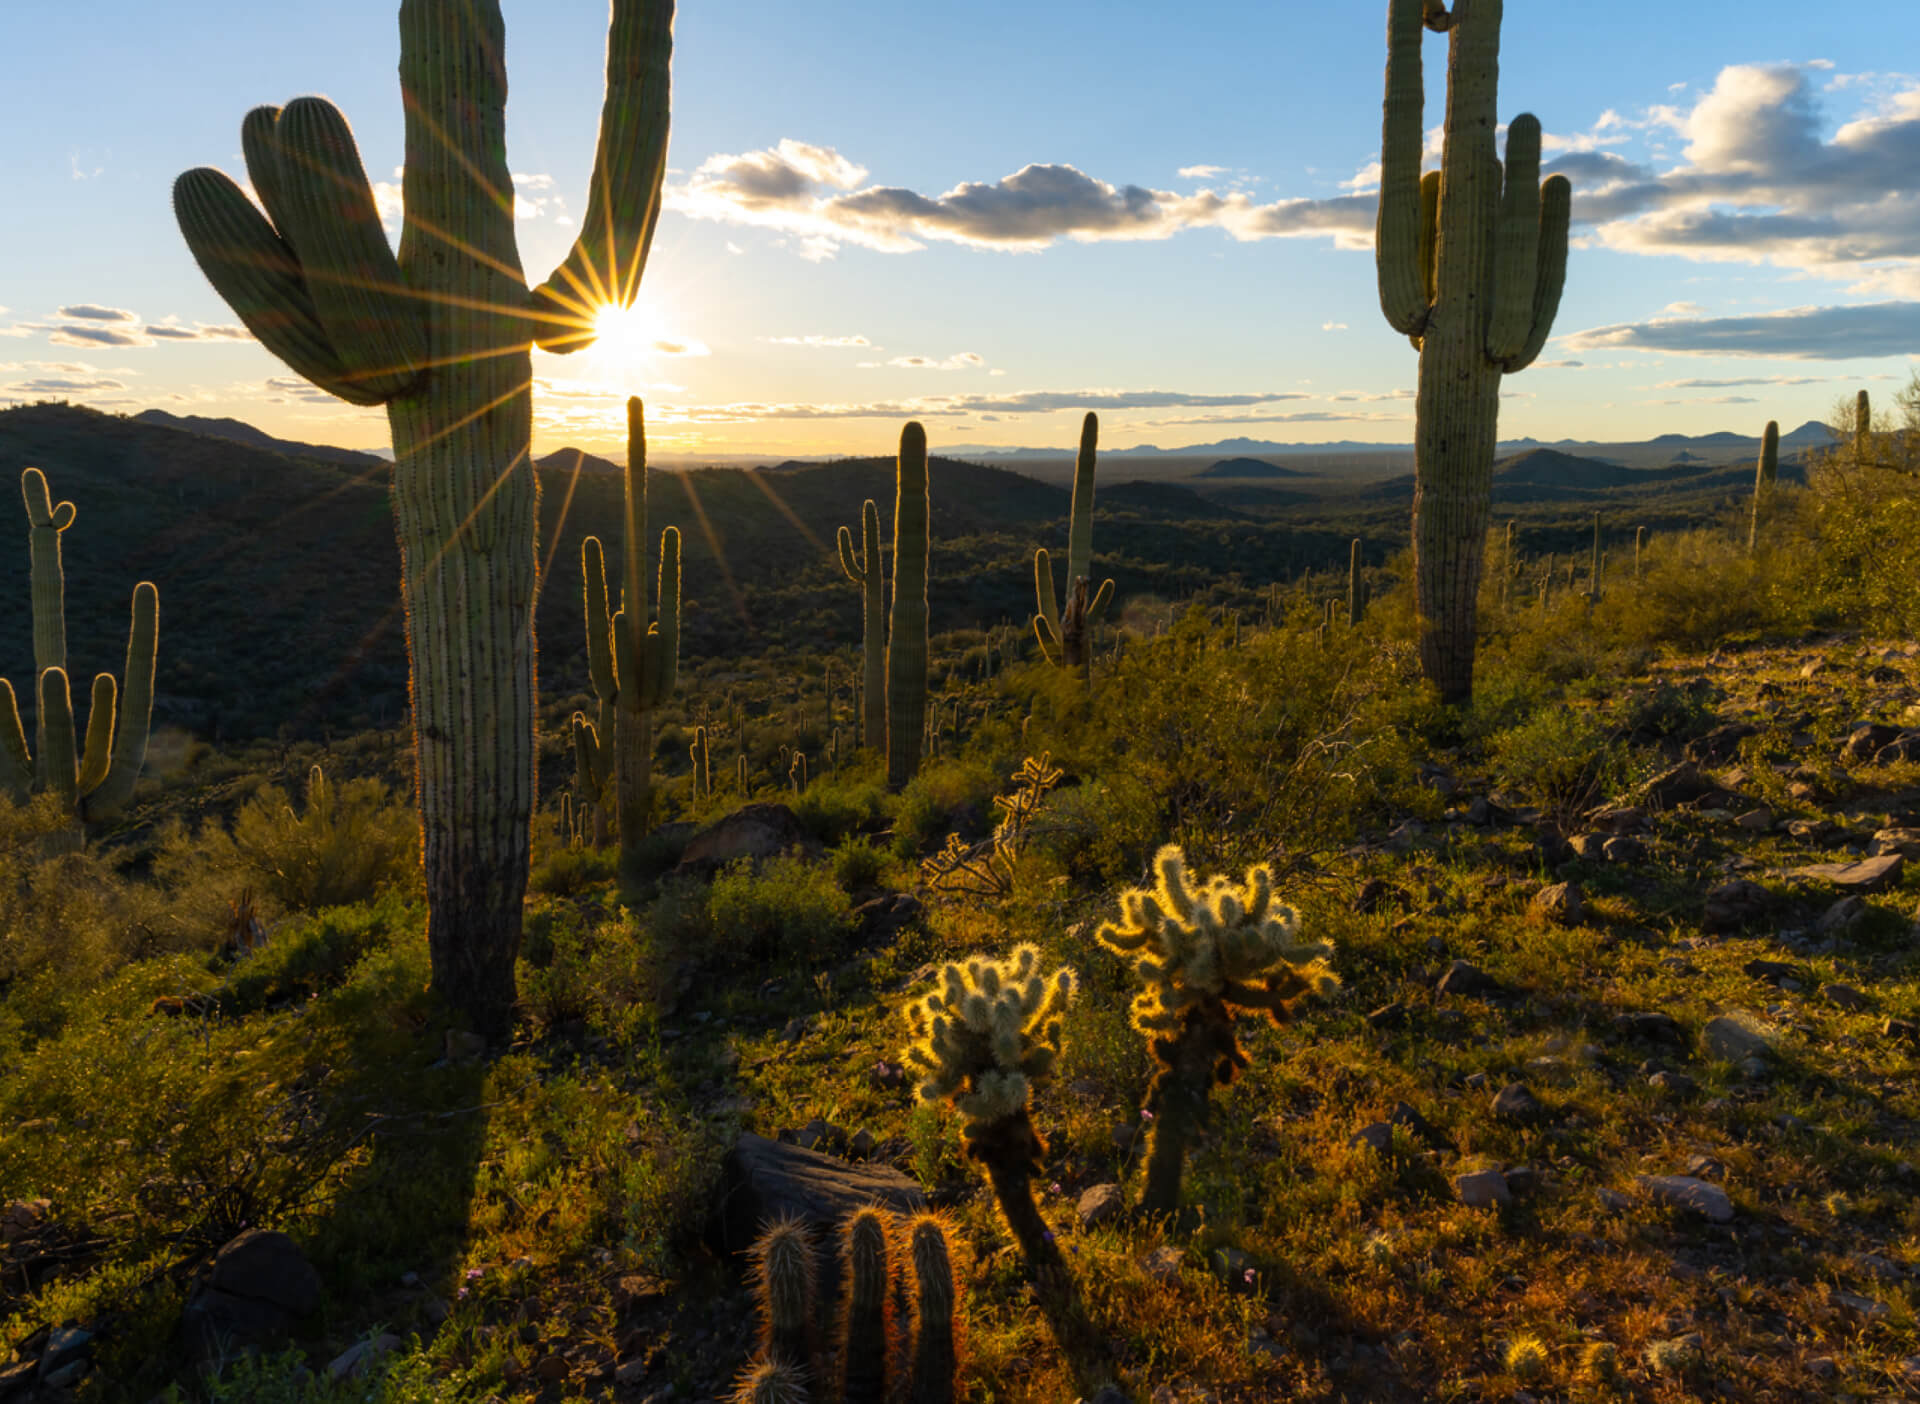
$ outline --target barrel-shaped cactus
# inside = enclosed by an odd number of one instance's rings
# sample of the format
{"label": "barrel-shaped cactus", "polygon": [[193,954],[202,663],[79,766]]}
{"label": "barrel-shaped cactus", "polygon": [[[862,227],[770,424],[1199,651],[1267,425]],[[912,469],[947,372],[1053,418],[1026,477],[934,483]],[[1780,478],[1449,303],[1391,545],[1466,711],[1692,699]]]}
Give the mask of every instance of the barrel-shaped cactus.
{"label": "barrel-shaped cactus", "polygon": [[1065,608],[1056,597],[1049,551],[1039,547],[1034,556],[1037,609],[1034,628],[1043,656],[1051,663],[1079,669],[1090,678],[1093,627],[1109,606],[1113,592],[1113,580],[1107,579],[1095,589],[1092,584],[1091,564],[1098,430],[1097,416],[1089,411],[1084,418],[1071,499]]}
{"label": "barrel-shaped cactus", "polygon": [[22,474],[22,490],[28,516],[31,563],[31,603],[35,651],[35,748],[30,752],[12,684],[0,678],[0,791],[22,803],[36,790],[55,794],[76,822],[105,820],[119,813],[130,800],[144,763],[150,729],[157,647],[158,589],[150,582],[140,582],[133,591],[123,687],[107,672],[94,677],[85,732],[77,730],[66,664],[63,569],[59,535],[76,520],[72,502],[53,503],[44,474],[30,467]]}
{"label": "barrel-shaped cactus", "polygon": [[1037,948],[1022,944],[1002,961],[981,954],[943,968],[939,990],[911,1004],[906,1012],[915,1041],[905,1052],[905,1061],[922,1075],[917,1094],[923,1102],[951,1101],[964,1116],[963,1139],[968,1157],[984,1166],[1001,1211],[1031,1266],[1045,1269],[1060,1260],[1031,1195],[1031,1177],[1046,1152],[1029,1110],[1032,1085],[1049,1073],[1059,1053],[1063,1016],[1075,988],[1075,975],[1067,967],[1043,975]]}
{"label": "barrel-shaped cactus", "polygon": [[838,532],[839,562],[850,580],[861,588],[863,600],[863,667],[860,699],[862,745],[878,753],[886,750],[887,718],[886,695],[887,684],[885,579],[880,560],[881,543],[877,505],[870,498],[862,504],[860,551],[855,555],[851,531],[843,525]]}
{"label": "barrel-shaped cactus", "polygon": [[1288,1021],[1304,996],[1329,990],[1338,982],[1329,967],[1330,943],[1301,940],[1297,912],[1274,901],[1271,873],[1263,866],[1252,867],[1241,884],[1219,875],[1200,885],[1190,880],[1181,849],[1168,844],[1154,856],[1155,886],[1121,894],[1122,919],[1101,924],[1096,939],[1131,962],[1144,988],[1133,1002],[1133,1026],[1148,1039],[1158,1068],[1148,1095],[1149,1133],[1145,1183],[1140,1203],[1147,1212],[1165,1214],[1177,1210],[1186,1148],[1209,1119],[1211,1085],[1230,1083],[1250,1062],[1237,1037],[1236,1018],[1243,1012],[1264,1012],[1277,1023]]}
{"label": "barrel-shaped cactus", "polygon": [[673,0],[612,0],[604,104],[587,208],[571,253],[547,283],[531,291],[519,265],[505,127],[505,34],[499,0],[400,0],[400,72],[405,121],[404,214],[398,256],[390,249],[347,120],[325,99],[306,98],[249,113],[240,135],[255,204],[235,181],[213,168],[188,171],[174,184],[174,212],[198,265],[260,343],[317,386],[354,404],[386,406],[395,456],[393,490],[412,678],[413,719],[433,983],[457,1010],[483,1032],[501,1031],[511,1018],[534,798],[534,646],[536,483],[530,449],[532,344],[563,352],[591,343],[598,308],[633,302],[659,212],[666,153]]}
{"label": "barrel-shaped cactus", "polygon": [[648,595],[648,477],[643,404],[637,396],[628,400],[628,454],[624,480],[622,606],[611,614],[602,543],[591,535],[582,542],[583,587],[590,678],[599,704],[599,724],[588,726],[583,714],[574,714],[576,745],[594,749],[603,802],[611,778],[623,870],[635,863],[647,830],[652,801],[652,714],[669,696],[677,679],[681,576],[681,538],[677,527],[668,526],[661,534],[655,602]]}
{"label": "barrel-shaped cactus", "polygon": [[887,778],[889,790],[901,790],[919,769],[926,720],[928,603],[927,588],[930,559],[930,521],[927,442],[923,426],[910,421],[902,431],[897,462],[893,557],[893,586],[886,656]]}
{"label": "barrel-shaped cactus", "polygon": [[[1502,376],[1532,365],[1550,333],[1565,278],[1571,185],[1560,175],[1539,183],[1540,124],[1530,113],[1515,117],[1508,130],[1504,173],[1495,152],[1501,0],[1456,0],[1450,13],[1439,0],[1390,0],[1376,255],[1380,298],[1386,320],[1419,348],[1413,525],[1416,601],[1423,672],[1449,703],[1471,696],[1477,597],[1488,518]],[[1426,27],[1451,33],[1441,170],[1421,176],[1425,131],[1421,47]]]}

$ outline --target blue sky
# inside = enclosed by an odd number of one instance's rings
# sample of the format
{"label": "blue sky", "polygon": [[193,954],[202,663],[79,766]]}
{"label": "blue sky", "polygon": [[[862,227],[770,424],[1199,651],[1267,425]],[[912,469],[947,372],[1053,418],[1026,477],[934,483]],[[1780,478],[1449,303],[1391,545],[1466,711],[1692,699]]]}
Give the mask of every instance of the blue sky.
{"label": "blue sky", "polygon": [[[535,356],[537,449],[618,442],[622,397],[643,392],[659,448],[687,453],[885,452],[906,416],[924,418],[936,445],[1071,445],[1079,407],[1101,408],[1106,445],[1180,445],[1236,437],[1408,441],[1416,354],[1384,324],[1375,295],[1368,168],[1378,156],[1385,0],[1300,5],[1192,0],[1177,10],[1120,0],[932,6],[845,1],[685,0],[677,25],[669,203],[643,285],[644,337],[577,357]],[[1539,115],[1549,153],[1575,181],[1575,238],[1566,293],[1543,364],[1507,382],[1503,436],[1618,438],[1802,423],[1863,384],[1887,397],[1920,365],[1920,41],[1907,4],[1870,0],[1836,11],[1806,4],[1618,0],[1604,7],[1515,1],[1504,21],[1500,113]],[[103,3],[7,7],[0,15],[0,117],[10,213],[0,234],[0,403],[58,396],[113,409],[233,415],[293,437],[373,448],[386,442],[385,416],[324,398],[244,337],[187,255],[168,208],[174,175],[204,163],[241,177],[238,124],[250,106],[321,92],[347,112],[373,179],[393,182],[402,149],[395,0],[332,0],[325,5]],[[507,0],[510,162],[521,193],[520,256],[536,281],[565,255],[591,166],[607,15],[600,0]],[[1429,123],[1441,120],[1444,39],[1427,42]]]}

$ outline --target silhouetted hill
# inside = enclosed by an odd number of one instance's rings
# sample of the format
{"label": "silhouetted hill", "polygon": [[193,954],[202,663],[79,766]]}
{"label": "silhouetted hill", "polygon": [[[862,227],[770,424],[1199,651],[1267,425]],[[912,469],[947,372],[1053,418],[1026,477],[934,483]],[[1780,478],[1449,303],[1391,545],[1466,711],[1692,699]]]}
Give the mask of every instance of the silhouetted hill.
{"label": "silhouetted hill", "polygon": [[376,454],[276,438],[249,424],[235,419],[198,416],[177,416],[159,409],[149,409],[131,417],[144,424],[217,438],[315,461],[350,467],[366,467],[389,461]]}
{"label": "silhouetted hill", "polygon": [[1243,479],[1298,478],[1311,476],[1261,459],[1243,456],[1219,460],[1193,476],[1202,479]]}
{"label": "silhouetted hill", "polygon": [[1097,510],[1133,511],[1145,514],[1168,515],[1191,519],[1210,517],[1228,519],[1237,518],[1240,514],[1212,499],[1179,484],[1148,480],[1133,480],[1099,488],[1095,498]]}
{"label": "silhouetted hill", "polygon": [[577,470],[592,473],[621,474],[624,470],[624,465],[573,447],[564,447],[550,454],[535,460],[536,469],[571,473]]}
{"label": "silhouetted hill", "polygon": [[1501,485],[1523,484],[1588,490],[1621,486],[1640,477],[1635,471],[1596,459],[1585,458],[1547,448],[1538,448],[1495,464],[1494,477],[1497,493]]}

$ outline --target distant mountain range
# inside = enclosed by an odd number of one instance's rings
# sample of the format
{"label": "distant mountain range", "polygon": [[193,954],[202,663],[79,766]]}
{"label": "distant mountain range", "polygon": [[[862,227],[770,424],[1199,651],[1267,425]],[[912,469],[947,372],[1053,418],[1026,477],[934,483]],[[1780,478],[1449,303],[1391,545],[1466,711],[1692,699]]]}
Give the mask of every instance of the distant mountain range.
{"label": "distant mountain range", "polygon": [[369,467],[389,460],[382,455],[276,438],[253,426],[237,419],[196,416],[178,416],[159,409],[149,409],[131,417],[136,422],[152,426],[211,437],[314,461],[352,467]]}

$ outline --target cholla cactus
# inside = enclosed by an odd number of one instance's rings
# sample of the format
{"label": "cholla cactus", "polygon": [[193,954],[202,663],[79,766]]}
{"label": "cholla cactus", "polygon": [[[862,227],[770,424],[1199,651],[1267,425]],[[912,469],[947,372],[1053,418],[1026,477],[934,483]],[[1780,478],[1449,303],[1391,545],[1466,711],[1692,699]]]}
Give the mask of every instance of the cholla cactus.
{"label": "cholla cactus", "polygon": [[1023,944],[1002,961],[975,954],[963,964],[946,965],[939,990],[910,1005],[907,1014],[916,1039],[905,1053],[906,1062],[924,1075],[917,1094],[924,1102],[951,1100],[967,1120],[963,1132],[968,1156],[985,1166],[1000,1207],[1029,1262],[1037,1267],[1057,1263],[1059,1257],[1031,1196],[1030,1178],[1046,1151],[1027,1111],[1033,1083],[1049,1073],[1060,1049],[1063,1014],[1076,985],[1070,968],[1042,975],[1037,948]]}
{"label": "cholla cactus", "polygon": [[1264,1011],[1277,1023],[1287,1022],[1302,997],[1328,991],[1338,983],[1328,964],[1331,943],[1302,941],[1296,911],[1274,902],[1271,873],[1263,865],[1250,868],[1243,885],[1220,875],[1197,887],[1190,881],[1181,848],[1168,844],[1155,855],[1156,887],[1121,894],[1122,921],[1103,923],[1095,935],[1105,946],[1130,959],[1145,988],[1133,1003],[1133,1024],[1149,1041],[1160,1068],[1149,1091],[1149,1152],[1142,1208],[1157,1214],[1176,1210],[1186,1145],[1208,1119],[1210,1084],[1230,1082],[1250,1061],[1236,1038],[1235,1019],[1242,1011]]}

